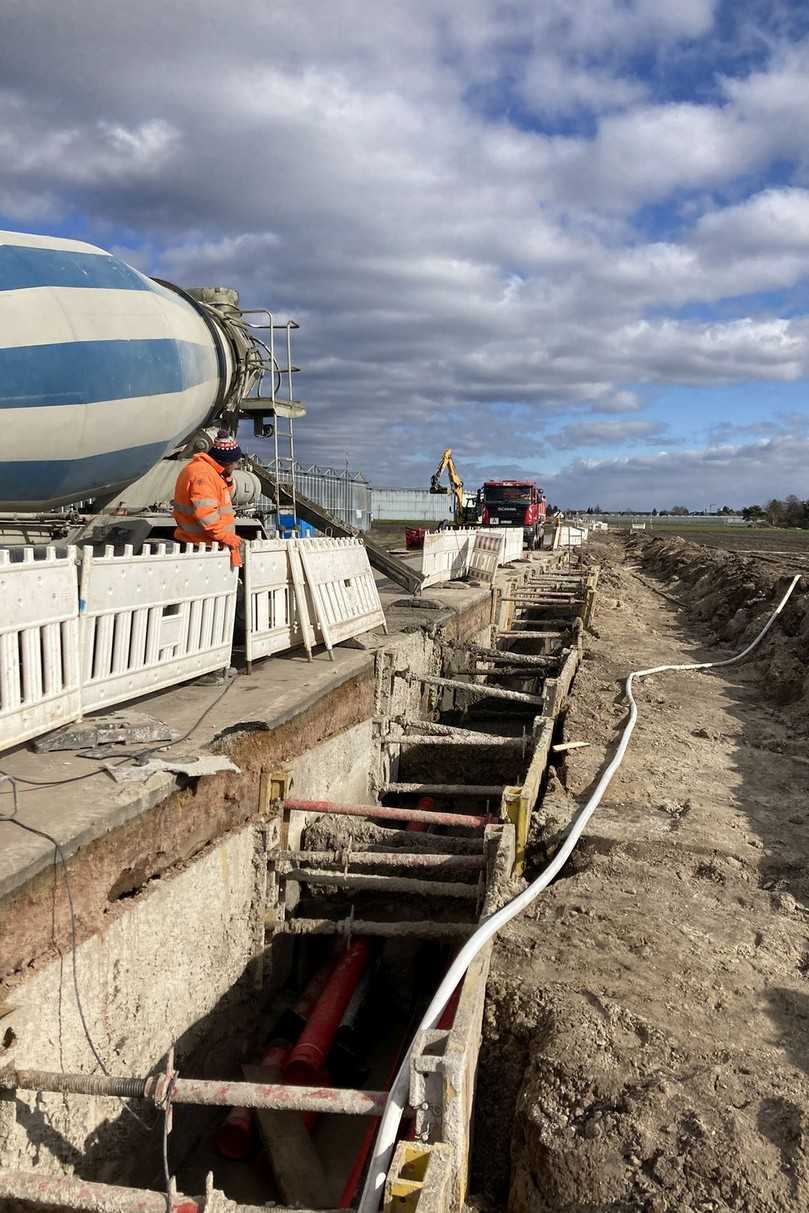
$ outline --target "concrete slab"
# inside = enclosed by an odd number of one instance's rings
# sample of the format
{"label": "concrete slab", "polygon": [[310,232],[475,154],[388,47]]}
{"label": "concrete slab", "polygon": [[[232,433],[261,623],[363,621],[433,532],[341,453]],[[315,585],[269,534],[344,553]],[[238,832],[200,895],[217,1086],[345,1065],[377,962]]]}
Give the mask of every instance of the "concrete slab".
{"label": "concrete slab", "polygon": [[[260,730],[274,730],[304,712],[326,695],[355,677],[373,674],[374,652],[337,646],[332,663],[325,648],[317,648],[310,664],[302,650],[271,657],[255,664],[252,675],[239,675],[223,695],[222,687],[183,685],[133,701],[129,705],[150,713],[180,732],[180,740],[159,751],[164,758],[226,751],[229,736]],[[177,774],[165,771],[155,773],[144,783],[117,785],[100,760],[83,758],[69,752],[35,753],[26,746],[0,754],[0,773],[19,778],[15,793],[8,783],[0,781],[0,814],[11,814],[16,804],[16,820],[33,829],[55,836],[67,857],[130,820],[150,811],[179,787]],[[386,647],[417,627],[440,625],[489,595],[489,589],[460,585],[431,587],[424,598],[440,605],[440,612],[392,605],[402,599],[402,588],[377,575],[377,581],[390,632]],[[53,862],[54,848],[48,840],[0,820],[0,898],[8,895]]]}

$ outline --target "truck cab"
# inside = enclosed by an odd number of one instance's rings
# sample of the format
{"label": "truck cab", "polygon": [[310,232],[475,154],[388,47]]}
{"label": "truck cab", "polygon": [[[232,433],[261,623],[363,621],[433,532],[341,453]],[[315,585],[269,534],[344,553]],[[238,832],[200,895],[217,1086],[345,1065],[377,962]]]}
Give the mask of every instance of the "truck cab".
{"label": "truck cab", "polygon": [[519,526],[524,528],[526,541],[529,547],[535,549],[541,547],[547,506],[546,497],[534,482],[512,480],[486,481],[482,487],[482,526]]}

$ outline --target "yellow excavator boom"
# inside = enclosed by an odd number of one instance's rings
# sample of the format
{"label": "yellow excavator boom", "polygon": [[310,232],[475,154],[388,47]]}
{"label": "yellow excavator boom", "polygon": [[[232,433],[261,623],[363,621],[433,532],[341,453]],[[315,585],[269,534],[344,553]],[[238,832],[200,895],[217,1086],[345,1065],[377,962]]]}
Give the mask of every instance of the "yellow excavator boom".
{"label": "yellow excavator boom", "polygon": [[[455,523],[460,524],[464,521],[465,503],[463,482],[459,475],[454,462],[451,449],[447,448],[443,451],[441,459],[431,478],[430,493],[445,494],[451,490],[455,498],[454,507]],[[440,484],[440,479],[445,469],[447,470],[450,488]]]}

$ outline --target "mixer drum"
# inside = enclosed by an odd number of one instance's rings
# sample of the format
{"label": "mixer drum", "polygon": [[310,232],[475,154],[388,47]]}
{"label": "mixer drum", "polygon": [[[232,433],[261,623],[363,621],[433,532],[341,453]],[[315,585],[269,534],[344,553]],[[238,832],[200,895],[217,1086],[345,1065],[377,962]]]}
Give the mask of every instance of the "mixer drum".
{"label": "mixer drum", "polygon": [[0,509],[44,509],[125,488],[211,418],[229,390],[234,371],[228,342],[192,300],[152,280],[96,246],[59,238],[0,231],[0,416],[3,428],[0,449]]}

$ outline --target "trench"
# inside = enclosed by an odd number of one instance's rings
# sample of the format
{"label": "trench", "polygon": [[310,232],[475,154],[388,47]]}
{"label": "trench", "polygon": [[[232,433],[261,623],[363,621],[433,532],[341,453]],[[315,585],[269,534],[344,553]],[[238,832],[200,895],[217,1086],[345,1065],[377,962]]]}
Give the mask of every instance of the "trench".
{"label": "trench", "polygon": [[[272,774],[260,820],[241,832],[232,858],[213,843],[202,860],[214,866],[249,862],[254,876],[251,907],[252,953],[210,1009],[174,1042],[178,1073],[213,1083],[273,1084],[320,1091],[308,1109],[175,1105],[167,1149],[178,1192],[200,1194],[212,1173],[214,1188],[243,1207],[267,1204],[324,1209],[356,1207],[379,1116],[367,1114],[368,1093],[384,1092],[455,952],[480,919],[508,899],[524,869],[532,815],[541,798],[581,650],[582,618],[591,607],[595,581],[580,570],[554,576],[532,573],[532,565],[494,593],[493,624],[468,638],[437,635],[415,662],[412,648],[386,651],[378,657],[375,716],[353,741],[341,780],[323,772],[323,755],[304,756],[296,779],[282,769]],[[471,967],[435,1029],[419,1042],[413,1066],[416,1095],[405,1118],[393,1169],[411,1190],[446,1169],[444,1208],[461,1208],[475,1169],[474,1102],[490,946],[482,962]],[[162,1114],[150,1107],[152,1125],[138,1134],[126,1111],[113,1103],[110,1115],[86,1137],[83,1150],[62,1145],[60,1162],[87,1180],[161,1190]],[[55,1094],[26,1103],[17,1092],[17,1120],[30,1128],[29,1139],[60,1157],[59,1118],[48,1111]],[[361,815],[347,814],[363,765],[369,774]],[[137,910],[144,890],[118,885],[115,896]],[[486,1105],[496,1074],[484,1070],[477,1096]],[[171,983],[170,938],[163,937],[162,979]],[[332,1113],[329,1101],[351,1102],[348,1112]],[[447,1155],[430,1154],[437,1143],[449,1146]],[[156,1071],[166,1064],[166,1054],[151,1061]]]}

